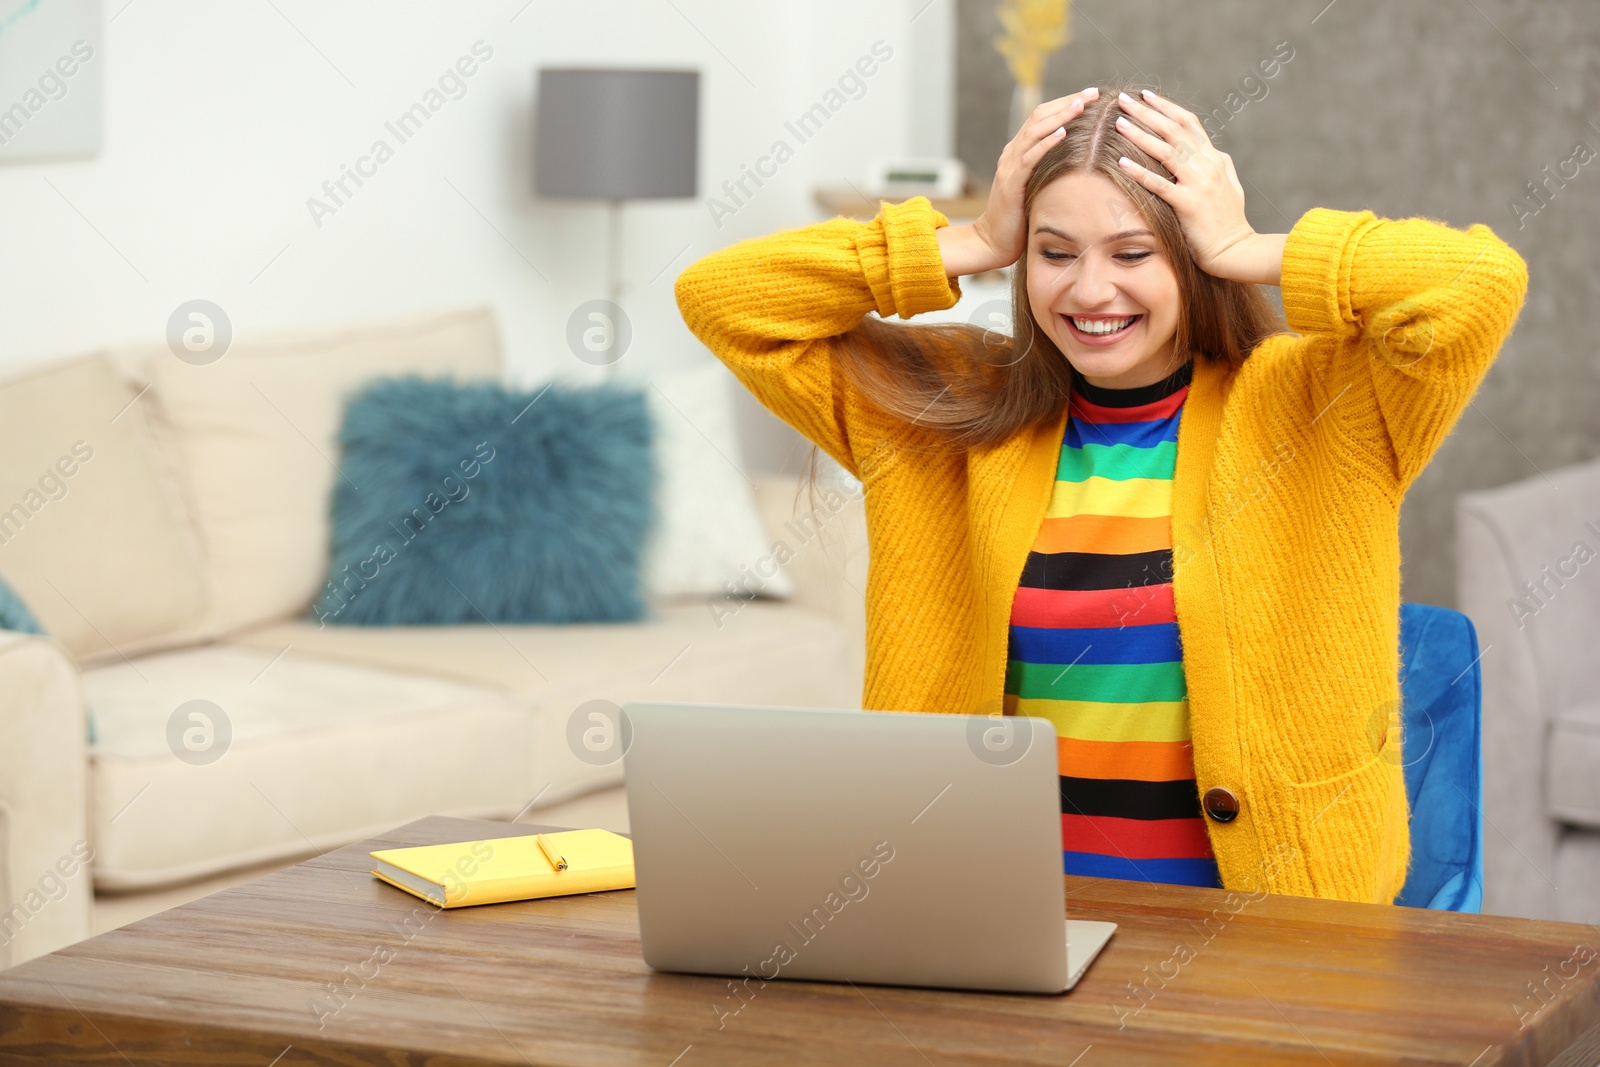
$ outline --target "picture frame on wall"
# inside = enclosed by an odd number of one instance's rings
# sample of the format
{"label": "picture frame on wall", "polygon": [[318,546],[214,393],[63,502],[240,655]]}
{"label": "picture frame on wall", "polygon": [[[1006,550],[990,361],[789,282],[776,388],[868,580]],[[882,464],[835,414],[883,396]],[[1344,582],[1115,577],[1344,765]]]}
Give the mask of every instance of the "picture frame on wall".
{"label": "picture frame on wall", "polygon": [[103,119],[104,20],[101,0],[0,0],[0,164],[89,158],[98,155],[101,146]]}

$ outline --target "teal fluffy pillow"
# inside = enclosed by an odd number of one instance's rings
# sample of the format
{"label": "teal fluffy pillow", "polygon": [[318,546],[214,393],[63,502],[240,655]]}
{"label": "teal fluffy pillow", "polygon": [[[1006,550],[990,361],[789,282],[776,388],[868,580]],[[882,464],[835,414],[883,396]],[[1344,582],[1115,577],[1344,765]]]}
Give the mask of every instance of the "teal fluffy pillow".
{"label": "teal fluffy pillow", "polygon": [[654,430],[643,390],[611,384],[588,387],[553,383],[541,390],[515,391],[495,383],[462,383],[406,377],[376,381],[348,401],[340,433],[342,456],[332,504],[332,564],[324,590],[312,606],[312,616],[325,624],[410,625],[496,622],[551,623],[634,621],[644,616],[640,573],[643,546],[655,520]]}
{"label": "teal fluffy pillow", "polygon": [[42,630],[30,610],[5,580],[3,576],[0,576],[0,630],[9,630],[33,634],[42,634]]}

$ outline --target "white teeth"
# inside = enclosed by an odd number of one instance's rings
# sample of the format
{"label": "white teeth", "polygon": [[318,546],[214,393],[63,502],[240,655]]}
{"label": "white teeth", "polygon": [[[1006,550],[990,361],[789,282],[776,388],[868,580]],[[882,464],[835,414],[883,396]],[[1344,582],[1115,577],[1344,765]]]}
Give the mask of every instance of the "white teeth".
{"label": "white teeth", "polygon": [[1137,316],[1116,320],[1106,320],[1086,321],[1073,317],[1072,322],[1080,331],[1090,334],[1110,334],[1125,328],[1135,320]]}

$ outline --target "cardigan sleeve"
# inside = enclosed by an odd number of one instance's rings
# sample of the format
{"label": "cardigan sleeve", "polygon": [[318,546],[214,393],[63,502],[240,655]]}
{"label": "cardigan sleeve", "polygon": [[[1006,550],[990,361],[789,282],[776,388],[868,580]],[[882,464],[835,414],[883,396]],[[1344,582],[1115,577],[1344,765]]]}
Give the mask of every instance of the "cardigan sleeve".
{"label": "cardigan sleeve", "polygon": [[1426,218],[1383,219],[1369,211],[1349,212],[1313,207],[1292,227],[1284,250],[1281,285],[1287,324],[1300,334],[1333,335],[1361,354],[1386,436],[1387,460],[1402,491],[1424,468],[1471,399],[1512,328],[1526,297],[1528,274],[1523,258],[1483,223],[1462,230]]}
{"label": "cardigan sleeve", "polygon": [[960,298],[959,282],[946,276],[935,230],[950,221],[922,195],[897,204],[881,203],[879,214],[868,223],[843,217],[738,242],[693,262],[675,281],[675,295],[684,322],[762,404],[859,477],[852,437],[886,436],[888,416],[856,393],[836,361],[835,349],[869,311],[908,318],[923,311],[948,309]]}

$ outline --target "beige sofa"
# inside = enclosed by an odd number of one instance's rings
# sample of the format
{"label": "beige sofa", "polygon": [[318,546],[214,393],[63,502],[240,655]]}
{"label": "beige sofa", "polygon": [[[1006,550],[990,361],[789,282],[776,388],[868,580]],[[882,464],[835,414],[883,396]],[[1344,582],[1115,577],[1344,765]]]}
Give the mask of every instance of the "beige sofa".
{"label": "beige sofa", "polygon": [[0,383],[0,572],[40,620],[47,638],[0,631],[0,920],[0,966],[13,964],[88,936],[91,892],[146,892],[246,867],[313,854],[429,813],[506,818],[619,783],[622,763],[597,763],[569,739],[576,710],[588,700],[669,699],[859,707],[865,555],[859,493],[843,483],[822,501],[804,496],[790,477],[756,477],[754,498],[770,542],[786,541],[791,597],[725,601],[707,593],[652,598],[647,621],[613,626],[319,627],[306,611],[327,570],[328,504],[337,470],[340,399],[372,376],[412,372],[469,379],[503,375],[499,338],[489,311],[472,309],[381,323],[236,341],[220,361],[192,366],[159,345],[104,352],[30,368]]}
{"label": "beige sofa", "polygon": [[1507,486],[1460,495],[1457,502],[1459,607],[1473,620],[1482,653],[1483,713],[1485,912],[1588,923],[1600,922],[1600,703],[1596,643],[1600,636],[1600,460],[1549,471]]}

